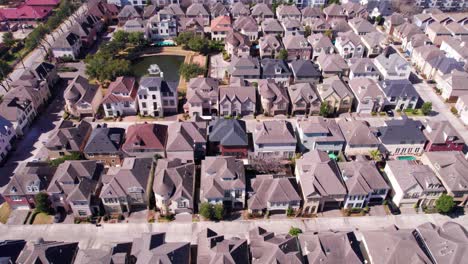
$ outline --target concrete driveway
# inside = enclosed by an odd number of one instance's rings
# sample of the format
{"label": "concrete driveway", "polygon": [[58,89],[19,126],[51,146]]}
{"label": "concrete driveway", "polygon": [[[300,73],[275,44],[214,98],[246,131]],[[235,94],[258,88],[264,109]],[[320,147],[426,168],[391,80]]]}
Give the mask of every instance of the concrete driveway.
{"label": "concrete driveway", "polygon": [[7,221],[7,224],[10,225],[23,225],[24,221],[25,221],[27,216],[30,211],[28,210],[12,210],[12,211]]}
{"label": "concrete driveway", "polygon": [[210,63],[209,68],[210,76],[214,78],[223,79],[228,68],[229,64],[229,63],[223,60],[223,57],[221,53],[210,57]]}

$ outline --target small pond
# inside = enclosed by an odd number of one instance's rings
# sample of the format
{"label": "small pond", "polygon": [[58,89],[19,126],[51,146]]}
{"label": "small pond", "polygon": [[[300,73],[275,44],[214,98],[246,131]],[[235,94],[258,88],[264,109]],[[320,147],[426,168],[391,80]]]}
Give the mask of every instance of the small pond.
{"label": "small pond", "polygon": [[164,79],[170,81],[179,81],[179,68],[183,63],[185,59],[185,56],[167,55],[157,55],[153,56],[143,57],[133,60],[131,67],[132,72],[137,78],[141,78],[143,76],[148,75],[148,69],[151,64],[157,64],[160,68],[164,75]]}

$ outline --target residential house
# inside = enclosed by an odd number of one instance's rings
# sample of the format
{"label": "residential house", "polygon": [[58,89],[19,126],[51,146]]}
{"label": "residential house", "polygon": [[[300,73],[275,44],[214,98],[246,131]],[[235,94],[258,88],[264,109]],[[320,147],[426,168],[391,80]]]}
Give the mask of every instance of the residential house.
{"label": "residential house", "polygon": [[177,159],[158,159],[154,174],[154,180],[152,188],[155,196],[156,206],[161,212],[163,215],[176,214],[192,214],[194,207],[195,181],[195,163],[190,163],[184,164],[181,160],[176,158]]}
{"label": "residential house", "polygon": [[468,94],[466,94],[459,97],[455,105],[455,109],[457,110],[457,114],[458,114],[462,122],[466,125],[468,124]]}
{"label": "residential house", "polygon": [[250,247],[252,258],[252,262],[261,263],[273,262],[278,263],[288,262],[295,263],[303,263],[302,257],[300,253],[300,248],[297,237],[286,234],[276,234],[268,231],[261,227],[257,227],[254,229],[249,231]]}
{"label": "residential house", "polygon": [[314,64],[312,61],[308,60],[298,59],[299,60],[294,60],[288,63],[293,75],[293,83],[308,83],[316,85],[318,84],[322,77],[322,75],[319,69],[318,65]]}
{"label": "residential house", "polygon": [[63,121],[59,127],[50,135],[44,145],[48,152],[48,156],[51,160],[76,153],[83,153],[85,146],[90,135],[92,131],[92,125],[86,121],[82,120],[79,124],[75,124],[70,121]]}
{"label": "residential house", "polygon": [[387,45],[387,40],[386,36],[378,31],[374,31],[362,36],[361,35],[361,40],[365,47],[367,56],[371,58],[375,57],[379,55],[383,52],[383,48]]}
{"label": "residential house", "polygon": [[463,62],[467,65],[468,61],[467,41],[457,40],[459,39],[453,38],[448,38],[443,40],[441,45],[440,48],[441,50],[446,52],[446,56],[452,58],[456,59],[458,61]]}
{"label": "residential house", "polygon": [[335,48],[329,37],[325,35],[322,33],[317,33],[309,36],[307,39],[311,45],[313,50],[312,61],[316,61],[319,56],[323,54],[327,55],[332,54],[335,52]]}
{"label": "residential house", "polygon": [[427,206],[435,206],[435,202],[445,191],[444,187],[437,177],[435,173],[431,170],[429,166],[406,160],[391,160],[386,162],[384,171],[392,188],[391,193],[392,200],[395,205],[402,208],[410,208],[416,206],[420,207]]}
{"label": "residential house", "polygon": [[[348,33],[346,32],[354,33],[349,25],[346,20],[342,19],[334,19],[328,22],[330,23],[331,29],[332,37],[336,38],[338,35],[339,34]],[[328,34],[330,31],[327,32],[327,33]]]}
{"label": "residential house", "polygon": [[302,19],[311,18],[320,18],[324,15],[323,14],[321,10],[320,7],[323,6],[325,1],[323,0],[307,0],[309,3],[310,4],[301,9]]}
{"label": "residential house", "polygon": [[232,4],[230,9],[230,13],[234,19],[236,19],[242,16],[250,16],[250,11],[248,7],[244,3],[240,2],[236,2]]}
{"label": "residential house", "polygon": [[116,117],[132,115],[136,115],[138,110],[137,99],[137,92],[138,86],[136,85],[136,81],[134,77],[126,76],[117,77],[115,81],[111,82],[107,90],[106,96],[102,99],[102,103],[106,117]]}
{"label": "residential house", "polygon": [[[55,65],[44,61],[42,62],[38,62],[33,64],[30,68],[30,73],[32,73],[32,75],[28,74],[28,70],[24,72],[19,79],[11,84],[9,85],[12,85],[22,79],[28,82],[34,83],[34,78],[31,78],[33,74],[37,79],[38,79],[47,83],[50,89],[51,88],[59,81],[59,77],[57,73],[57,69]],[[28,78],[23,78],[26,77]]]}
{"label": "residential house", "polygon": [[343,3],[341,6],[343,9],[348,19],[361,18],[367,18],[368,15],[372,15],[373,14],[368,14],[366,6],[360,3],[353,2],[351,1],[347,1],[347,3]]}
{"label": "residential house", "polygon": [[103,98],[103,96],[98,85],[90,84],[87,78],[83,77],[82,75],[78,75],[72,80],[64,92],[65,106],[66,111],[72,115],[76,117],[90,116],[94,116],[97,114]]}
{"label": "residential house", "polygon": [[14,130],[13,124],[8,120],[1,116],[0,117],[0,164],[4,162],[8,154],[8,153],[12,148],[12,144],[16,134]]}
{"label": "residential house", "polygon": [[207,123],[203,121],[193,121],[189,122],[173,122],[168,127],[168,131],[171,132],[167,134],[166,155],[168,159],[179,159],[183,162],[193,162],[204,158],[206,154],[207,134]]}
{"label": "residential house", "polygon": [[392,79],[379,82],[379,87],[385,93],[386,100],[384,108],[387,109],[394,109],[398,110],[411,109],[417,108],[419,100],[419,95],[411,82],[406,79],[398,80],[390,80]]}
{"label": "residential house", "polygon": [[335,76],[324,79],[322,84],[318,86],[318,93],[322,101],[327,104],[329,109],[328,112],[330,114],[338,114],[348,112],[352,111],[351,110],[354,97],[352,93],[347,86],[339,76]]}
{"label": "residential house", "polygon": [[17,92],[25,91],[23,89],[12,89],[2,98],[2,102],[0,104],[0,115],[7,120],[12,123],[14,131],[17,136],[23,136],[27,129],[32,123],[37,114],[37,113],[33,105],[32,101],[22,94]]}
{"label": "residential house", "polygon": [[420,155],[424,152],[424,147],[427,141],[426,137],[422,131],[423,126],[421,122],[416,120],[410,119],[405,116],[401,120],[397,119],[389,120],[385,121],[385,126],[379,127],[379,138],[382,143],[382,148],[381,152],[387,155],[395,156],[400,155]]}
{"label": "residential house", "polygon": [[234,29],[232,29],[231,18],[227,15],[223,15],[215,18],[211,21],[210,29],[211,35],[211,39],[217,41],[224,41],[224,40],[229,33]]}
{"label": "residential house", "polygon": [[9,90],[4,97],[6,98],[21,97],[31,101],[34,108],[38,113],[43,110],[51,96],[50,88],[54,85],[55,81],[48,82],[47,79],[40,76],[37,71],[33,70],[33,68],[29,68],[24,71],[17,80],[14,81],[9,84],[10,89]]}
{"label": "residential house", "polygon": [[27,243],[25,247],[18,257],[16,263],[58,263],[56,262],[65,263],[72,263],[78,251],[79,247],[79,242],[66,242],[50,241],[46,241],[42,238],[38,238],[35,242],[31,241]]}
{"label": "residential house", "polygon": [[[452,263],[463,261],[467,254],[463,249],[466,245],[466,241],[467,237],[466,232],[466,228],[459,224],[451,221],[449,221],[439,226],[435,226],[433,223],[427,222],[417,227],[414,234],[417,241],[426,251],[431,260],[435,263],[439,263],[443,262]],[[452,249],[449,254],[447,254],[440,250],[440,243],[444,243],[447,247]]]}
{"label": "residential house", "polygon": [[303,115],[310,116],[319,114],[321,102],[315,89],[314,85],[308,82],[298,83],[288,86],[288,92],[290,97],[291,103],[291,115]]}
{"label": "residential house", "polygon": [[459,71],[464,72],[464,63],[457,61],[453,58],[446,57],[445,55],[441,55],[431,59],[427,61],[427,63],[422,70],[422,75],[429,79],[436,81],[434,82],[439,82],[445,77],[450,74],[454,71]]}
{"label": "residential house", "polygon": [[320,263],[321,261],[327,263],[337,263],[358,264],[363,262],[362,259],[360,250],[353,246],[358,242],[353,232],[348,232],[326,231],[318,233],[309,231],[298,235],[299,240],[304,257],[308,259],[308,263]]}
{"label": "residential house", "polygon": [[52,206],[55,210],[62,210],[73,213],[74,217],[79,218],[85,218],[99,214],[100,210],[99,208],[100,204],[96,199],[99,195],[100,187],[100,178],[103,167],[95,161],[68,160],[58,166],[56,171],[47,189],[47,193],[49,193]]}
{"label": "residential house", "polygon": [[148,19],[146,23],[146,27],[145,32],[146,38],[152,41],[159,41],[174,38],[177,34],[178,29],[177,28],[177,19],[175,15],[165,14],[164,9],[157,14]]}
{"label": "residential house", "polygon": [[137,19],[141,19],[142,17],[137,9],[137,8],[132,5],[124,5],[123,7],[117,15],[118,23],[120,26],[124,25],[128,20]]}
{"label": "residential house", "polygon": [[102,26],[102,25],[98,18],[93,15],[88,15],[81,19],[83,20],[77,22],[72,26],[70,31],[75,34],[80,38],[83,47],[85,47],[90,48],[95,42],[97,39],[97,34],[100,30]]}
{"label": "residential house", "polygon": [[369,33],[377,31],[375,27],[367,20],[363,18],[359,17],[355,17],[355,18],[348,20],[348,23],[355,34],[362,36],[369,34]]}
{"label": "residential house", "polygon": [[181,17],[178,21],[177,26],[178,32],[190,32],[197,36],[204,37],[204,22],[203,18],[199,17],[190,18],[186,17]]}
{"label": "residential house", "polygon": [[310,27],[311,31],[311,33],[316,34],[328,32],[333,33],[332,30],[332,26],[323,18],[303,18],[302,22],[305,27],[307,26]]}
{"label": "residential house", "polygon": [[212,21],[218,17],[223,16],[229,16],[229,12],[223,3],[217,2],[216,2],[209,7],[209,10],[211,18]]}
{"label": "residential house", "polygon": [[169,4],[162,9],[158,11],[158,15],[160,16],[161,20],[166,19],[170,17],[175,17],[177,21],[179,21],[183,18],[185,18],[185,14],[180,5],[178,4]]}
{"label": "residential house", "polygon": [[177,86],[177,82],[168,81],[164,80],[160,77],[142,77],[139,82],[140,85],[137,93],[138,95],[138,107],[141,115],[146,116],[161,117],[178,113],[177,112],[178,101]]}
{"label": "residential house", "polygon": [[304,36],[300,35],[290,35],[283,37],[282,42],[283,40],[284,47],[288,53],[288,57],[287,58],[288,60],[301,59],[307,60],[311,59],[312,51],[312,47]]}
{"label": "residential house", "polygon": [[89,160],[94,160],[98,161],[102,163],[106,166],[120,166],[121,162],[123,158],[123,154],[121,150],[121,147],[124,141],[125,131],[123,128],[117,128],[99,127],[99,126],[93,130],[84,149],[85,158]]}
{"label": "residential house", "polygon": [[374,59],[374,63],[381,75],[383,80],[408,80],[410,76],[412,70],[410,64],[396,52],[392,53],[390,51],[386,52],[381,54]]}
{"label": "residential house", "polygon": [[263,33],[264,36],[272,35],[278,37],[283,37],[284,35],[285,29],[284,29],[282,24],[276,19],[265,19],[261,24],[261,29]]}
{"label": "residential house", "polygon": [[[166,242],[166,233],[159,232],[157,233],[144,233],[139,237],[134,239],[131,245],[131,250],[128,257],[129,261],[133,261],[137,258],[138,263],[147,264],[161,262],[170,262],[184,264],[190,264],[190,254],[191,247],[189,242]],[[122,258],[122,254],[121,252],[117,258]]]}
{"label": "residential house", "polygon": [[260,80],[258,84],[258,91],[260,96],[262,109],[265,115],[272,115],[272,116],[281,114],[283,115],[287,115],[290,104],[290,100],[287,93],[287,89],[281,84],[277,84],[274,79],[268,79],[266,80]]}
{"label": "residential house", "polygon": [[[289,210],[298,211],[302,199],[291,182],[291,179],[284,177],[276,177],[272,175],[256,175],[256,177],[250,180],[253,191],[249,194],[248,205],[249,213],[257,215],[270,214],[286,214]],[[253,255],[257,253],[252,247],[254,242],[251,239],[251,249]],[[269,254],[265,252],[264,254]],[[253,256],[254,260],[255,256]]]}
{"label": "residential house", "polygon": [[296,160],[295,174],[296,180],[302,190],[303,206],[303,212],[309,214],[318,214],[316,213],[334,209],[338,209],[342,207],[346,197],[347,191],[341,180],[339,168],[334,160],[330,159],[327,153],[319,150],[312,150]]}
{"label": "residential house", "polygon": [[200,202],[202,203],[207,202],[211,204],[222,204],[226,207],[236,209],[242,209],[245,207],[246,195],[246,179],[244,165],[242,161],[238,160],[234,157],[206,157],[206,160],[201,161],[200,192]]}
{"label": "residential house", "polygon": [[35,208],[36,204],[35,196],[39,193],[45,191],[51,180],[55,172],[56,168],[52,167],[46,162],[25,162],[20,164],[4,188],[2,194],[3,198],[14,211],[18,209],[27,210]]}
{"label": "residential house", "polygon": [[343,7],[340,5],[333,3],[333,4],[326,6],[328,7],[323,8],[323,13],[325,14],[325,18],[328,20],[337,19],[341,19],[345,20],[347,17],[347,16]]}
{"label": "residential house", "polygon": [[414,24],[407,22],[406,22],[396,27],[393,33],[393,38],[401,43],[403,47],[407,45],[407,43],[411,37],[417,34],[418,34],[424,33],[419,27]]}
{"label": "residential house", "polygon": [[355,58],[357,59],[352,59],[349,61],[350,67],[350,72],[349,79],[351,80],[357,78],[361,78],[374,79],[372,80],[378,81],[380,77],[380,73],[377,68],[373,62],[373,60],[369,58]]}
{"label": "residential house", "polygon": [[243,35],[243,34],[236,31],[230,31],[224,40],[225,44],[225,49],[227,53],[230,57],[239,57],[246,58],[250,56],[250,49],[251,43],[248,37],[249,36]]}
{"label": "residential house", "polygon": [[359,156],[356,160],[348,162],[338,162],[338,167],[341,172],[341,176],[347,190],[347,195],[344,204],[344,208],[364,208],[365,206],[376,205],[381,205],[391,188],[387,184],[377,168],[375,162],[367,160],[365,157]]}
{"label": "residential house", "polygon": [[16,261],[18,257],[23,250],[26,244],[26,240],[5,240],[1,242],[0,243],[0,255],[3,260],[4,260],[8,263],[16,263]]}
{"label": "residential house", "polygon": [[351,80],[350,79],[349,84],[350,88],[354,94],[356,110],[357,113],[365,113],[369,114],[381,111],[385,103],[385,95],[380,89],[375,80],[368,78],[355,78]]}
{"label": "residential house", "polygon": [[411,60],[411,61],[413,65],[417,70],[422,71],[425,67],[429,60],[444,55],[444,52],[434,45],[424,45],[426,46],[421,46],[417,48],[413,49]]}
{"label": "residential house", "polygon": [[343,33],[339,33],[335,41],[335,45],[339,54],[344,58],[346,59],[355,58],[360,58],[364,57],[365,49],[364,45],[361,40],[359,36],[353,32],[349,31],[350,32]]}
{"label": "residential house", "polygon": [[428,165],[435,173],[447,191],[447,194],[453,197],[456,204],[462,206],[466,206],[468,198],[468,185],[466,184],[468,181],[468,162],[462,152],[448,151],[442,152],[428,152],[424,153],[421,160],[423,164]]}
{"label": "residential house", "polygon": [[256,58],[250,57],[232,57],[231,62],[228,68],[228,72],[230,77],[234,77],[241,78],[247,81],[256,82],[260,79],[261,75],[261,70],[259,60]]}
{"label": "residential house", "polygon": [[293,19],[289,18],[286,18],[281,21],[281,24],[284,29],[284,34],[285,36],[290,35],[304,35],[305,31],[305,29],[300,20]]}
{"label": "residential house", "polygon": [[425,32],[426,34],[434,45],[440,46],[443,40],[452,36],[451,32],[450,32],[446,26],[438,22],[432,22],[426,27]]}
{"label": "residential house", "polygon": [[276,35],[273,35],[270,34],[260,37],[259,42],[259,49],[260,57],[261,59],[266,58],[275,58],[282,48],[282,44],[280,40],[278,39]]}
{"label": "residential house", "polygon": [[234,156],[238,158],[243,159],[247,158],[249,147],[248,137],[247,135],[245,122],[241,120],[220,118],[216,118],[210,122],[208,130],[208,140],[209,144],[208,149],[210,152],[224,156]]}
{"label": "residential house", "polygon": [[363,231],[362,246],[367,253],[370,263],[400,263],[410,261],[410,262],[415,261],[422,263],[432,263],[425,253],[420,247],[414,236],[412,230],[398,229],[396,227],[392,227],[385,230],[373,231]]}
{"label": "residential house", "polygon": [[302,15],[298,8],[294,5],[288,5],[280,4],[276,9],[276,17],[281,21],[288,19],[292,19],[300,21]]}
{"label": "residential house", "polygon": [[370,151],[373,151],[378,149],[380,145],[380,142],[376,135],[376,133],[372,131],[367,122],[359,120],[344,120],[344,119],[337,122],[345,139],[346,143],[344,150],[345,155],[348,156],[369,155]]}
{"label": "residential house", "polygon": [[412,55],[414,49],[419,47],[428,45],[432,45],[432,44],[429,38],[423,33],[418,33],[420,34],[416,34],[409,38],[408,42],[403,46],[402,44],[402,47],[407,55]]}
{"label": "residential house", "polygon": [[298,146],[300,151],[303,152],[318,150],[330,153],[337,153],[343,150],[345,144],[345,140],[339,126],[334,119],[328,119],[318,116],[311,116],[306,119],[304,118],[298,120],[296,129],[299,143]]}
{"label": "residential house", "polygon": [[250,41],[254,41],[258,40],[260,28],[257,24],[256,20],[251,16],[242,16],[235,20],[233,24],[233,29],[243,34],[244,35],[248,36]]}
{"label": "residential house", "polygon": [[154,4],[150,3],[150,4],[145,6],[143,9],[143,11],[142,16],[145,20],[150,18],[154,16],[157,12],[157,6]]}
{"label": "residential house", "polygon": [[250,9],[251,13],[251,17],[252,17],[256,20],[258,24],[260,24],[266,19],[274,18],[275,14],[273,12],[268,6],[266,3],[258,3],[251,7]]}
{"label": "residential house", "polygon": [[242,263],[249,263],[249,249],[247,239],[237,237],[233,237],[229,239],[225,238],[224,235],[220,235],[211,229],[207,228],[201,231],[198,235],[197,246],[197,263],[215,263],[222,260],[233,263],[237,262]]}
{"label": "residential house", "polygon": [[241,116],[256,115],[256,88],[253,86],[249,86],[244,84],[236,85],[231,83],[231,85],[224,87],[220,87],[219,92],[219,110],[220,115],[225,116]]}
{"label": "residential house", "polygon": [[53,56],[56,58],[61,58],[65,57],[69,58],[76,59],[80,53],[81,47],[82,47],[82,43],[80,37],[74,33],[70,32],[69,32],[59,36],[54,42],[51,48],[52,50]]}
{"label": "residential house", "polygon": [[137,158],[129,157],[124,159],[122,166],[118,168],[114,167],[109,169],[106,174],[102,176],[102,181],[103,185],[101,190],[100,197],[106,213],[113,215],[128,213],[142,209],[146,209],[148,205],[149,193],[147,193],[153,159],[151,158]]}
{"label": "residential house", "polygon": [[218,113],[218,93],[219,95],[218,86],[218,80],[211,78],[198,77],[190,79],[190,80],[187,86],[187,102],[184,106],[184,111],[192,116],[210,116]]}
{"label": "residential house", "polygon": [[460,134],[447,120],[441,121],[431,121],[429,120],[424,123],[424,129],[423,131],[428,141],[425,147],[425,152],[436,151],[462,151],[465,146],[464,140]]}
{"label": "residential house", "polygon": [[143,124],[138,124],[130,125],[127,130],[125,141],[122,145],[122,151],[126,153],[129,157],[130,156],[141,158],[151,158],[156,155],[158,155],[161,157],[165,157],[165,149],[168,137],[168,126],[160,124],[151,124],[145,123]]}
{"label": "residential house", "polygon": [[288,66],[284,60],[267,58],[263,58],[260,62],[262,70],[262,79],[270,79],[274,80],[277,84],[286,85],[289,81],[292,75],[291,71]]}
{"label": "residential house", "polygon": [[[387,34],[392,35],[396,27],[402,24],[406,21],[405,17],[402,14],[395,12],[394,13],[386,17],[385,18],[383,26]],[[413,17],[416,19],[417,14]]]}
{"label": "residential house", "polygon": [[273,120],[271,121],[265,121],[256,125],[253,133],[254,149],[254,154],[256,158],[267,159],[291,159],[295,154],[297,141],[294,130],[290,122],[283,120]]}
{"label": "residential house", "polygon": [[204,8],[203,4],[199,3],[193,3],[187,8],[186,13],[185,13],[187,18],[200,18],[203,22],[202,26],[207,27],[205,26],[209,26],[210,20],[210,15],[206,9]]}
{"label": "residential house", "polygon": [[349,67],[345,60],[338,54],[320,54],[317,59],[317,63],[319,66],[321,71],[324,78],[330,77],[337,76],[341,77],[346,76],[349,74]]}

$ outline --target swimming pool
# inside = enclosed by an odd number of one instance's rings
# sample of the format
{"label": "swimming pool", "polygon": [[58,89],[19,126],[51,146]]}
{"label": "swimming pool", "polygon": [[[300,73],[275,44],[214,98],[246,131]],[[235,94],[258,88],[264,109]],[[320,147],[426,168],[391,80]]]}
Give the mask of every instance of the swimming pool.
{"label": "swimming pool", "polygon": [[399,156],[398,155],[397,160],[407,160],[411,161],[416,160],[416,157],[412,156]]}

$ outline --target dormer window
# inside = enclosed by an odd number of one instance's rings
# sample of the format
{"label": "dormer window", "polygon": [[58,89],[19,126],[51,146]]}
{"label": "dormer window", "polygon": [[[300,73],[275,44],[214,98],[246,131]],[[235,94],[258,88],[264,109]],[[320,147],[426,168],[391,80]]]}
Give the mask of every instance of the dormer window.
{"label": "dormer window", "polygon": [[13,186],[11,189],[11,193],[16,193],[17,192],[17,188]]}

